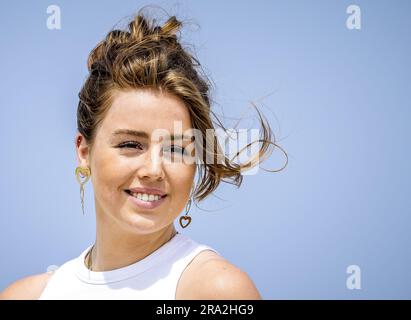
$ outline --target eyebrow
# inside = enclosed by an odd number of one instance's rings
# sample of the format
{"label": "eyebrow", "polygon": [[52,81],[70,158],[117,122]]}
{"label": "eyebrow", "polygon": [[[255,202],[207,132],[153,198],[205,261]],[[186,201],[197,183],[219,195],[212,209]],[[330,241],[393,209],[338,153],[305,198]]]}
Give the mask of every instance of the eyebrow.
{"label": "eyebrow", "polygon": [[[139,131],[127,129],[119,129],[115,131],[114,130],[113,136],[122,135],[122,134],[129,135],[142,138],[149,139],[149,134],[143,131]],[[171,140],[182,140],[180,139],[189,140],[194,140],[194,137],[192,136],[188,136],[186,135],[182,137],[181,135],[171,135]]]}

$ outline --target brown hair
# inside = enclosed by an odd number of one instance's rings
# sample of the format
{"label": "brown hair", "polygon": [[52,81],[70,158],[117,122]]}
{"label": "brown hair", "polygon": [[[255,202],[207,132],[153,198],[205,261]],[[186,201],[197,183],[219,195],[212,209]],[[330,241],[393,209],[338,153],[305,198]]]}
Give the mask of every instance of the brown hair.
{"label": "brown hair", "polygon": [[[79,102],[77,112],[77,122],[78,130],[83,136],[88,144],[92,147],[97,129],[112,102],[113,90],[127,90],[149,88],[173,94],[181,99],[187,107],[191,118],[192,127],[202,132],[202,146],[214,146],[213,150],[206,149],[208,156],[212,155],[213,159],[224,159],[210,163],[205,162],[206,153],[202,155],[204,161],[198,166],[200,183],[197,184],[193,197],[194,201],[202,201],[216,189],[221,181],[230,183],[240,187],[243,178],[242,171],[251,169],[272,153],[271,145],[279,147],[287,155],[283,149],[276,145],[272,131],[268,123],[262,116],[257,107],[253,104],[258,113],[262,129],[260,139],[249,144],[239,151],[231,161],[223,152],[215,135],[208,141],[210,135],[206,135],[206,130],[219,127],[226,131],[220,120],[211,109],[210,98],[210,92],[211,84],[208,78],[200,73],[201,64],[195,57],[183,49],[176,35],[183,23],[172,16],[161,26],[155,24],[155,20],[148,19],[143,13],[143,7],[132,19],[128,24],[127,30],[113,29],[106,36],[90,53],[87,63],[89,74],[79,94]],[[262,142],[257,154],[245,163],[238,164],[233,161],[242,151],[257,142]],[[262,170],[274,172],[282,170],[288,164],[288,156],[287,163],[279,170]],[[211,116],[216,119],[218,123],[213,123]]]}

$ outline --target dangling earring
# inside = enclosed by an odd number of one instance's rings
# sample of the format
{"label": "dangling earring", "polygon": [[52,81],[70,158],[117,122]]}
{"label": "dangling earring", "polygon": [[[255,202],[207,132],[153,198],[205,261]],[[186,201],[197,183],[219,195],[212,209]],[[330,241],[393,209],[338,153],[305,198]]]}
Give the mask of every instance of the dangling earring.
{"label": "dangling earring", "polygon": [[[192,218],[189,216],[188,215],[189,209],[190,211],[192,201],[191,197],[191,194],[185,209],[186,213],[185,215],[180,217],[179,222],[182,228],[186,228],[191,222]],[[184,220],[187,220],[187,223],[184,225],[182,221]],[[194,185],[191,190],[193,191],[191,193],[195,192],[194,191]]]}
{"label": "dangling earring", "polygon": [[[90,168],[86,167],[82,167],[78,166],[75,171],[76,178],[80,185],[80,196],[83,214],[84,216],[84,185],[89,179],[91,175],[91,171]],[[84,179],[83,181],[80,179]]]}

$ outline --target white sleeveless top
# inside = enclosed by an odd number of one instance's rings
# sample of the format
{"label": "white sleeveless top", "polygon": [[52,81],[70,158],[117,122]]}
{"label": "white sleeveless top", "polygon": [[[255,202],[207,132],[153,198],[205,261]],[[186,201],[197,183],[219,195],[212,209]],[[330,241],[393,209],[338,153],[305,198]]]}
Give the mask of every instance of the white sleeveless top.
{"label": "white sleeveless top", "polygon": [[92,244],[77,257],[65,263],[54,272],[38,300],[73,299],[114,299],[153,300],[174,300],[179,279],[187,265],[193,260],[196,255],[205,250],[211,250],[219,254],[216,250],[206,245],[198,243],[183,234],[177,233],[174,237],[142,260],[127,266],[109,271],[98,272],[89,270],[84,263],[85,254],[90,250]]}

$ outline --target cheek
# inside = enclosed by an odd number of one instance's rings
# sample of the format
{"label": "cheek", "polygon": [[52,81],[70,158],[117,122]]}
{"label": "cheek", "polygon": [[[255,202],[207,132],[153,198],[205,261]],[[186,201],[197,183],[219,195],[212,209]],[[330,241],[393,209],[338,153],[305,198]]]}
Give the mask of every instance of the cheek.
{"label": "cheek", "polygon": [[191,191],[191,186],[192,186],[195,174],[195,167],[191,166],[181,165],[183,166],[173,168],[168,171],[169,173],[168,175],[169,179],[170,187],[175,198],[184,203],[188,198]]}
{"label": "cheek", "polygon": [[93,186],[97,197],[109,201],[117,199],[122,190],[121,187],[123,185],[130,173],[130,169],[128,168],[127,164],[118,157],[106,154],[107,155],[102,154],[99,158],[96,157],[94,163],[95,172],[92,175]]}

